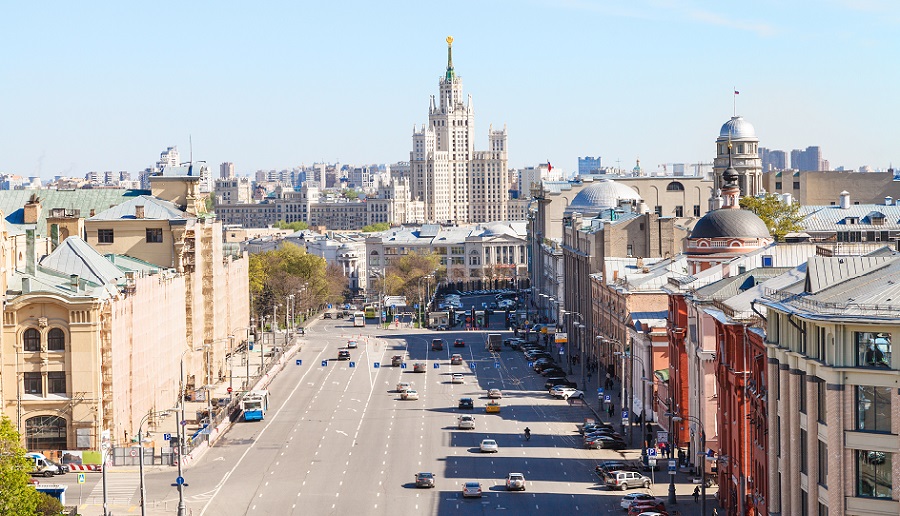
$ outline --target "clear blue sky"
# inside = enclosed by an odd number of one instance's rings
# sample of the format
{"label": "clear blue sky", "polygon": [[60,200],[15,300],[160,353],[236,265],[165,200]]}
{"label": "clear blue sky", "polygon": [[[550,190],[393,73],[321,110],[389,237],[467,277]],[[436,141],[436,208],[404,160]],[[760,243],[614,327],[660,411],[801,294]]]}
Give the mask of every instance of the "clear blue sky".
{"label": "clear blue sky", "polygon": [[660,163],[711,161],[719,128],[732,114],[733,87],[739,89],[737,111],[755,126],[762,146],[787,150],[819,144],[833,166],[898,165],[900,2],[889,0],[750,1],[746,2],[679,1],[503,0],[432,2],[419,1],[222,2],[18,2],[5,5],[0,22],[0,172],[51,177],[56,174],[81,176],[89,170],[138,171],[153,164],[167,145],[177,145],[186,159],[190,134],[193,138],[195,160],[234,162],[239,173],[325,161],[349,163],[386,163],[408,160],[413,126],[426,122],[428,102],[446,65],[446,35],[454,36],[454,65],[476,107],[476,150],[486,149],[488,125],[508,125],[510,167],[547,162],[574,171],[578,156],[601,155],[606,163],[632,166],[636,157],[650,170]]}

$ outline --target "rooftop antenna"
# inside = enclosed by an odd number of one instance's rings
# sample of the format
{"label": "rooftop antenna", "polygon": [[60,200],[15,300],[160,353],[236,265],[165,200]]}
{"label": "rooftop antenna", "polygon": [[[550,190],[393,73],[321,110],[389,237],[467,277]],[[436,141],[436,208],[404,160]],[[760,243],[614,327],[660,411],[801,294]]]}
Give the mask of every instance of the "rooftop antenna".
{"label": "rooftop antenna", "polygon": [[192,135],[189,134],[189,159],[191,164],[193,163],[192,152]]}

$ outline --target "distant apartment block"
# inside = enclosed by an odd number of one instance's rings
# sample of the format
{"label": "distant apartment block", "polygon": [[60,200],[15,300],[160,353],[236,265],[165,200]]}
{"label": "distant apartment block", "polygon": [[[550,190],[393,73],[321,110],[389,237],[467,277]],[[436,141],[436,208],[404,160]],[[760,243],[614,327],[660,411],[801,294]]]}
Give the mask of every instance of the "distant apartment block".
{"label": "distant apartment block", "polygon": [[235,170],[234,163],[228,162],[224,162],[220,164],[220,179],[230,179],[235,177]]}
{"label": "distant apartment block", "polygon": [[776,150],[760,147],[759,150],[759,156],[761,160],[763,171],[778,170],[785,170],[787,168],[787,154],[782,150]]}
{"label": "distant apartment block", "polygon": [[587,156],[578,158],[578,173],[580,176],[599,173],[602,169],[601,160],[601,156],[593,157]]}

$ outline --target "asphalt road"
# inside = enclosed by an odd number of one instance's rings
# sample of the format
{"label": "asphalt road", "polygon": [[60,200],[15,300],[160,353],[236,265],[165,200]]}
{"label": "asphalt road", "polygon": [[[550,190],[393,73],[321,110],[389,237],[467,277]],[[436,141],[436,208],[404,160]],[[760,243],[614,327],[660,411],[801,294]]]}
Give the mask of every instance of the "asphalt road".
{"label": "asphalt road", "polygon": [[[543,389],[544,379],[528,369],[522,354],[508,349],[493,356],[485,350],[486,332],[434,332],[406,329],[354,328],[349,320],[322,320],[311,329],[298,356],[303,365],[290,365],[270,384],[270,409],[263,422],[239,422],[185,473],[187,506],[191,515],[254,514],[403,514],[498,513],[503,514],[620,513],[621,493],[610,492],[596,483],[593,467],[600,460],[623,457],[618,451],[581,449],[575,423],[591,416],[587,409],[550,398]],[[177,495],[172,471],[147,473],[148,514],[172,514]],[[466,396],[475,398],[476,430],[456,430],[457,399]],[[485,414],[486,390],[499,387],[504,392],[501,414]],[[525,492],[505,492],[505,476],[510,472],[522,472],[529,483]],[[421,396],[419,401],[402,401],[395,389],[398,381],[410,381]],[[481,481],[485,496],[480,499],[462,499],[461,488],[465,481]],[[421,470],[435,473],[436,489],[415,489],[413,475]],[[352,362],[337,360],[337,351],[359,334],[360,349],[351,350]],[[484,438],[498,440],[500,453],[483,455],[477,448]],[[408,369],[390,367],[390,357],[406,353]],[[432,337],[442,337],[448,344],[443,351],[430,351]],[[450,366],[450,354],[461,353],[465,360],[463,366]],[[450,384],[449,375],[456,372],[465,374],[465,384]],[[426,373],[412,372],[416,360],[427,363]],[[457,336],[466,340],[466,348],[451,347]],[[522,432],[527,425],[533,432],[527,443]]]}

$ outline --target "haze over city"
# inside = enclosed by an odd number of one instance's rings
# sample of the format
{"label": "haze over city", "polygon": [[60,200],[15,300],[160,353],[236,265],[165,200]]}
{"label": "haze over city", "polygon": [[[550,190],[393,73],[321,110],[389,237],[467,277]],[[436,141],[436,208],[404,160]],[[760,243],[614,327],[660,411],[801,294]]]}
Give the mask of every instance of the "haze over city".
{"label": "haze over city", "polygon": [[733,4],[710,2],[636,1],[626,6],[600,1],[460,2],[448,4],[343,2],[317,5],[155,2],[151,4],[19,4],[6,7],[0,26],[5,58],[0,64],[0,172],[28,176],[81,175],[90,170],[138,171],[152,165],[165,147],[176,144],[187,160],[190,136],[195,160],[234,162],[239,174],[316,162],[385,163],[408,160],[413,126],[426,122],[429,96],[437,94],[437,82],[446,65],[446,36],[453,35],[454,66],[475,106],[477,143],[485,141],[489,125],[509,129],[509,166],[520,167],[547,161],[573,172],[578,156],[601,155],[606,166],[632,167],[636,158],[650,171],[662,163],[712,161],[719,128],[732,114],[733,91],[737,89],[737,112],[754,125],[762,147],[789,150],[818,144],[833,167],[886,169],[892,162],[899,107],[890,88],[900,80],[895,65],[900,7],[889,1],[824,1]]}

